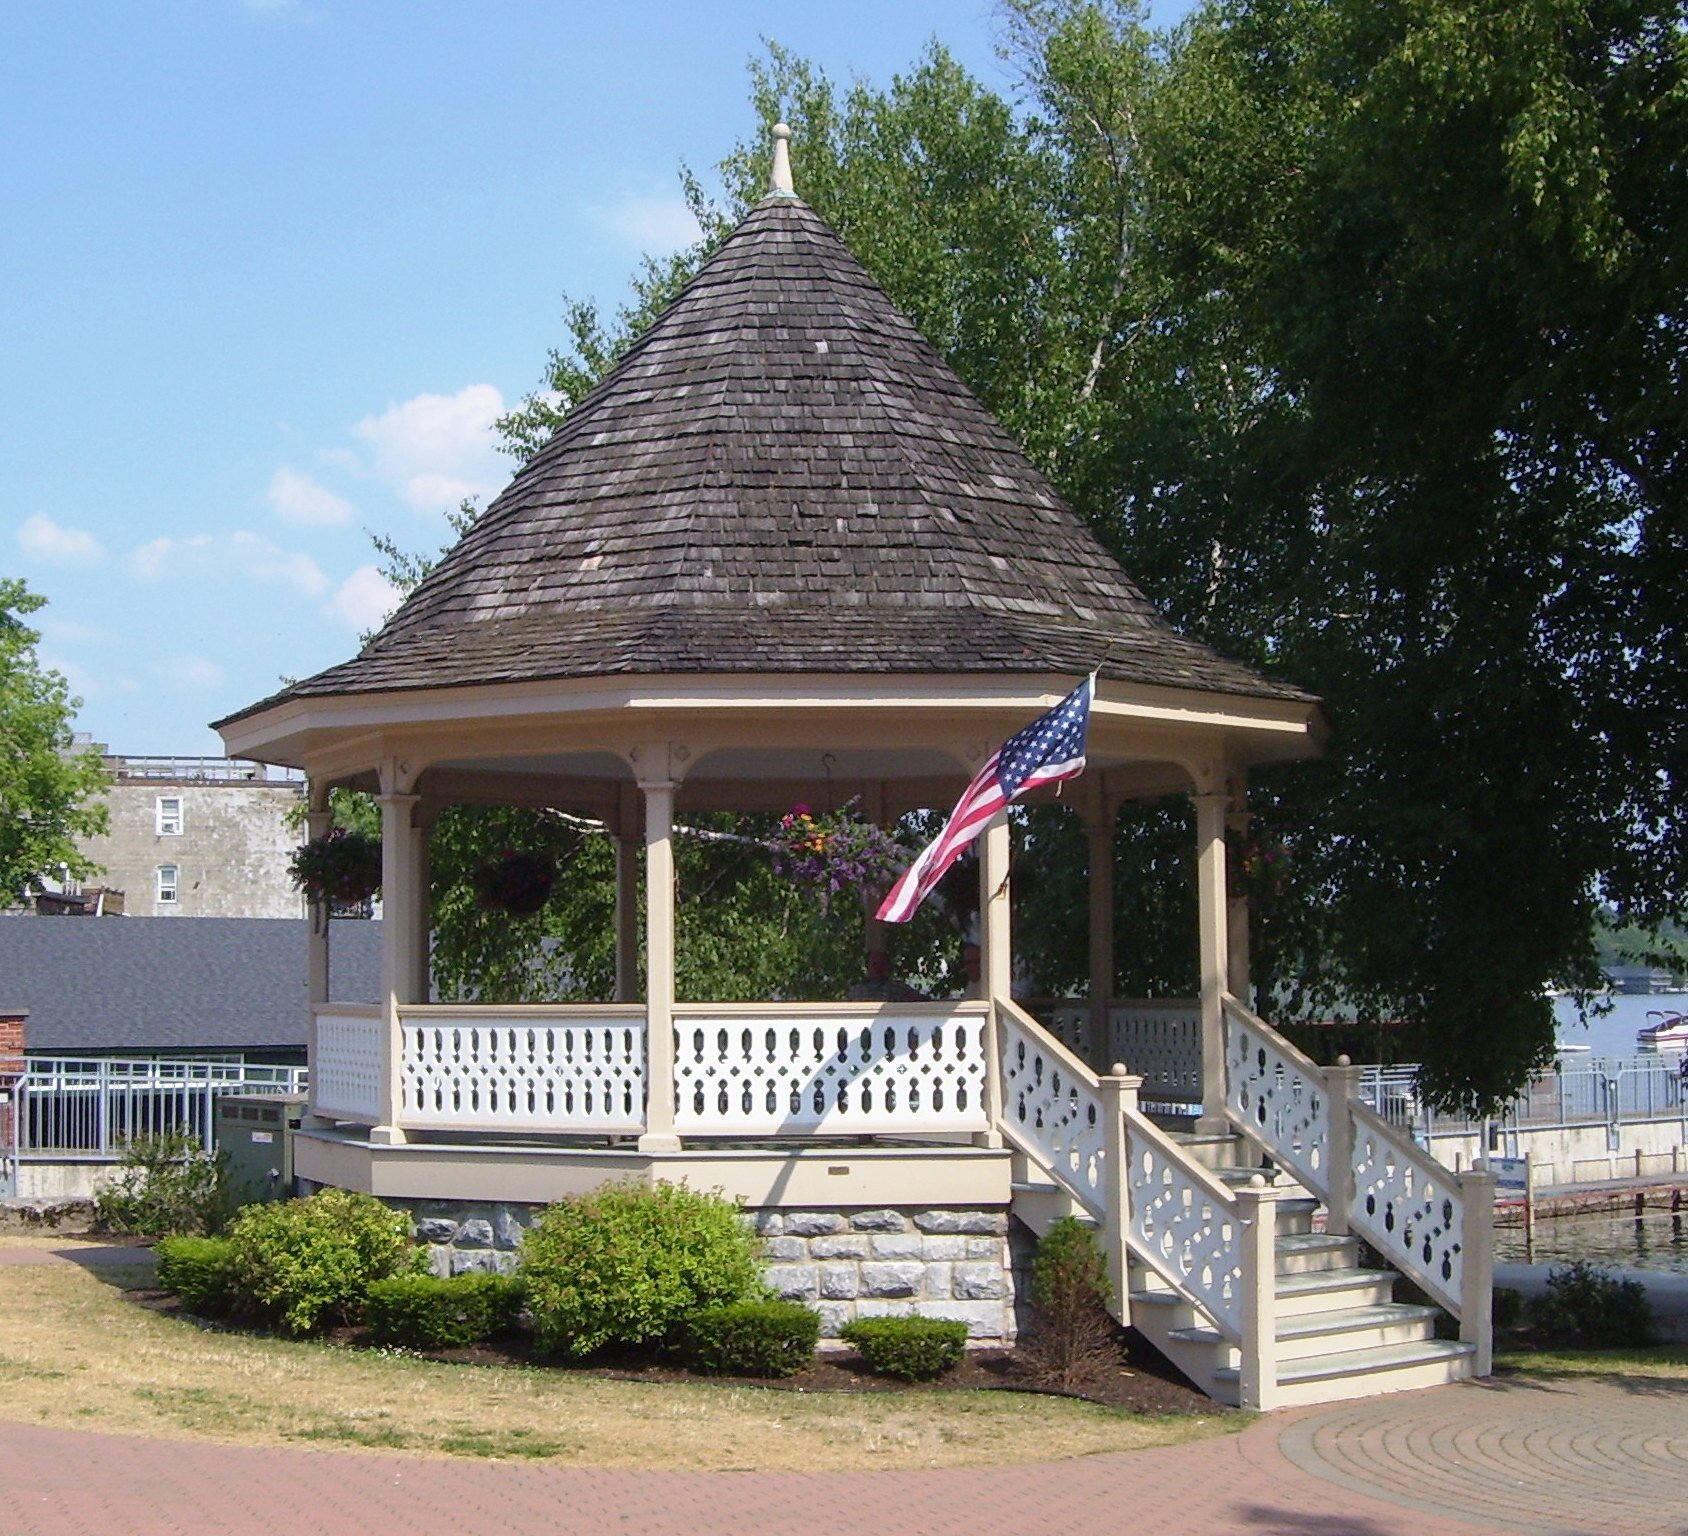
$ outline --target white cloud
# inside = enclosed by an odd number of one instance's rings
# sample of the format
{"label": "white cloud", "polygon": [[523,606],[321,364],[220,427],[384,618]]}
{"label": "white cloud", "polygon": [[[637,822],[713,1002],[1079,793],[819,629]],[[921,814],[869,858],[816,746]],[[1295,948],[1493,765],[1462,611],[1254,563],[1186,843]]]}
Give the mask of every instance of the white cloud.
{"label": "white cloud", "polygon": [[285,522],[307,525],[344,525],[353,519],[355,511],[353,505],[308,476],[286,467],[277,469],[268,489],[268,499],[279,517]]}
{"label": "white cloud", "polygon": [[596,217],[605,228],[642,253],[660,257],[695,243],[702,236],[700,226],[683,199],[675,194],[657,196],[625,194],[612,205],[595,211]]}
{"label": "white cloud", "polygon": [[109,630],[56,616],[48,613],[44,613],[33,618],[33,625],[50,642],[64,644],[95,644],[107,642],[112,637]]}
{"label": "white cloud", "polygon": [[492,425],[505,408],[500,391],[491,384],[474,384],[452,395],[422,394],[359,421],[351,430],[370,445],[375,470],[412,508],[427,512],[451,511],[467,496],[488,496],[500,488],[510,473],[498,453]]}
{"label": "white cloud", "polygon": [[154,664],[152,671],[157,678],[180,687],[201,690],[217,687],[226,680],[224,668],[207,658],[191,654],[177,654]]}
{"label": "white cloud", "polygon": [[328,604],[328,610],[353,629],[361,632],[377,629],[402,601],[402,595],[374,565],[365,565],[354,571],[338,588]]}
{"label": "white cloud", "polygon": [[25,553],[56,564],[91,564],[103,562],[107,553],[97,538],[84,530],[65,527],[40,513],[27,519],[19,529],[17,536],[18,543]]}
{"label": "white cloud", "polygon": [[159,537],[135,548],[124,559],[131,574],[139,580],[159,580],[167,575],[197,578],[225,577],[232,572],[262,581],[282,581],[312,597],[319,596],[332,583],[309,555],[284,549],[260,535],[245,530],[226,535],[196,534],[185,538]]}

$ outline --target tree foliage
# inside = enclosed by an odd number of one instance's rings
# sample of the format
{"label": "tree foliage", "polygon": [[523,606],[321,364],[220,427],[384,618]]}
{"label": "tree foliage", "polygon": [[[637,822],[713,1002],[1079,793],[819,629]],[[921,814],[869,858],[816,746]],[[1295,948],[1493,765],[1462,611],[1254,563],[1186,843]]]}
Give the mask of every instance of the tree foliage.
{"label": "tree foliage", "polygon": [[40,665],[34,651],[40,637],[24,620],[46,604],[17,579],[0,578],[0,890],[6,898],[23,898],[32,880],[65,869],[75,878],[97,873],[97,867],[78,850],[78,840],[106,831],[107,811],[102,794],[109,779],[96,750],[73,751],[72,721],[79,701],[71,698],[63,676]]}

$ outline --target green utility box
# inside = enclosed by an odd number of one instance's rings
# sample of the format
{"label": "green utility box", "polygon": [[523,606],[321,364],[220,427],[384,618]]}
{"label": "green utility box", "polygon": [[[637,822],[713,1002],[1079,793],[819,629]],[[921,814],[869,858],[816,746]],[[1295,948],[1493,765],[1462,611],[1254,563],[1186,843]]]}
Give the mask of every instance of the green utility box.
{"label": "green utility box", "polygon": [[306,1103],[303,1096],[245,1095],[218,1098],[216,1110],[216,1147],[226,1161],[226,1180],[233,1202],[240,1205],[266,1200],[291,1198],[294,1194],[293,1139]]}

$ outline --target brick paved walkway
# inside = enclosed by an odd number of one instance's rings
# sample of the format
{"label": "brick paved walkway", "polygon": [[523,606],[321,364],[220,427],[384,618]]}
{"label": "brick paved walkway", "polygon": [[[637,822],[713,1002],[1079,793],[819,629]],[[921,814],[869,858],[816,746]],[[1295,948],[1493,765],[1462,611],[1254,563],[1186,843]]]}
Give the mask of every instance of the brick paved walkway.
{"label": "brick paved walkway", "polygon": [[1688,1536],[1688,1389],[1683,1383],[1513,1380],[1450,1387],[1267,1417],[1236,1436],[1170,1448],[986,1469],[850,1474],[647,1473],[341,1451],[311,1451],[150,1440],[0,1423],[0,1528],[10,1536],[272,1536],[277,1529],[304,1529],[316,1536],[597,1536],[617,1532],[662,1536],[1101,1536],[1601,1536]]}

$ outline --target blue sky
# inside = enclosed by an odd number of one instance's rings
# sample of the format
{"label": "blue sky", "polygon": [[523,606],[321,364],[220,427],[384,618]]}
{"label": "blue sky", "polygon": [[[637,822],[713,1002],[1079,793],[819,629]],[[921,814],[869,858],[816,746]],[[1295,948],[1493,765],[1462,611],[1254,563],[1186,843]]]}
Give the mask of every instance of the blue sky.
{"label": "blue sky", "polygon": [[937,37],[981,79],[1006,92],[1013,82],[993,50],[1001,25],[989,0],[856,0],[666,4],[520,0],[0,0],[0,569],[46,597],[40,654],[84,700],[77,725],[123,753],[218,753],[208,722],[353,653],[388,601],[366,530],[431,551],[461,495],[496,493],[513,466],[493,449],[490,420],[537,385],[548,347],[561,342],[564,295],[617,304],[641,252],[673,249],[689,235],[676,179],[682,159],[703,173],[752,127],[744,67],[768,36],[817,61],[835,77],[889,81]]}

